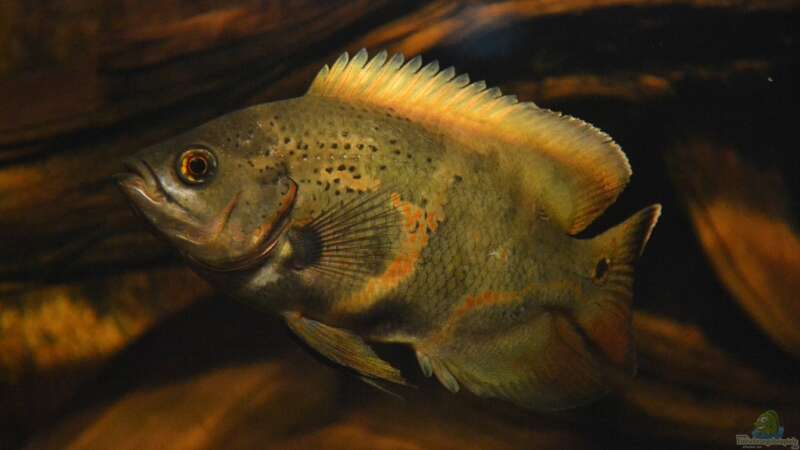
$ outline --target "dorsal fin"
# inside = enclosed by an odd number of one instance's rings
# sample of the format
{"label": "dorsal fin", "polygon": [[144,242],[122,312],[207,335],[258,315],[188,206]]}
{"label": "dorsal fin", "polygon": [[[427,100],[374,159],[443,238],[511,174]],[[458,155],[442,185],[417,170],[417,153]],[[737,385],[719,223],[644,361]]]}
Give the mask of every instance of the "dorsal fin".
{"label": "dorsal fin", "polygon": [[515,96],[503,96],[498,88],[487,89],[483,81],[471,83],[467,74],[457,75],[452,67],[440,71],[436,60],[423,66],[419,55],[404,64],[404,57],[397,53],[389,59],[383,50],[369,61],[366,50],[362,49],[352,59],[344,52],[331,67],[323,66],[306,95],[334,98],[346,102],[392,110],[425,127],[434,128],[462,142],[470,149],[480,152],[487,142],[502,143],[512,149],[503,156],[507,165],[519,171],[523,186],[544,208],[554,221],[570,234],[578,233],[613,203],[628,181],[631,171],[628,161],[618,145],[605,133],[581,120],[538,107],[532,103],[519,103]]}

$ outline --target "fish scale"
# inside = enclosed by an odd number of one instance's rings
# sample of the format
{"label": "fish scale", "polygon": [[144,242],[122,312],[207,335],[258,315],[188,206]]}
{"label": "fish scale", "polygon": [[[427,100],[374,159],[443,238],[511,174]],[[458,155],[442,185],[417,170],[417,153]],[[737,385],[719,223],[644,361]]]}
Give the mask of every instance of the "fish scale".
{"label": "fish scale", "polygon": [[[474,189],[474,184],[470,175],[466,175],[463,181],[448,193],[448,202],[444,209],[446,218],[422,254],[417,270],[399,289],[399,295],[423,310],[426,317],[430,317],[430,328],[435,330],[435,324],[444,321],[450,310],[467,295],[504,286],[508,289],[516,289],[513,280],[516,273],[525,271],[530,265],[485,266],[484,262],[491,261],[489,254],[496,248],[505,224],[496,222],[484,223],[465,219],[464,215],[471,210],[480,212],[488,217],[497,217],[508,205],[498,201],[487,204],[483,191]],[[481,242],[473,237],[477,232],[482,236]],[[472,225],[467,227],[462,224]]]}

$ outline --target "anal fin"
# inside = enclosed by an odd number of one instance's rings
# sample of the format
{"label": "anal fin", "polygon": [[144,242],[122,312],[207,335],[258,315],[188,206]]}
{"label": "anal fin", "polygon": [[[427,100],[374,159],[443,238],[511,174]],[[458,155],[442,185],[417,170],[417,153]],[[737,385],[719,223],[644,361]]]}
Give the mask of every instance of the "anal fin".
{"label": "anal fin", "polygon": [[381,379],[404,385],[408,385],[398,369],[379,357],[369,345],[360,337],[346,330],[329,326],[304,317],[297,312],[291,311],[282,313],[287,324],[292,331],[301,338],[311,347],[330,360],[358,372],[363,377]]}

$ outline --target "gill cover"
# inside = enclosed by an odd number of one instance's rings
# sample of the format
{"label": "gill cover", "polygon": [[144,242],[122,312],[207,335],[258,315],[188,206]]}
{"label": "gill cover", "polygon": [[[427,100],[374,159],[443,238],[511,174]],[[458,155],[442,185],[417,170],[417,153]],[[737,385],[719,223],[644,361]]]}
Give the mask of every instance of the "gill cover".
{"label": "gill cover", "polygon": [[[297,184],[290,178],[285,177],[286,192],[282,193],[277,207],[270,217],[266,218],[263,223],[250,233],[249,240],[239,253],[229,251],[228,257],[219,260],[205,259],[195,256],[190,252],[185,252],[185,256],[197,264],[209,270],[222,272],[242,270],[255,266],[270,254],[278,242],[280,237],[287,228],[290,222],[290,213],[295,203],[297,192]],[[225,222],[229,221],[233,208],[237,206],[242,191],[236,194],[227,208],[222,212]],[[221,237],[224,226],[224,222],[221,229],[216,233],[216,240]]]}

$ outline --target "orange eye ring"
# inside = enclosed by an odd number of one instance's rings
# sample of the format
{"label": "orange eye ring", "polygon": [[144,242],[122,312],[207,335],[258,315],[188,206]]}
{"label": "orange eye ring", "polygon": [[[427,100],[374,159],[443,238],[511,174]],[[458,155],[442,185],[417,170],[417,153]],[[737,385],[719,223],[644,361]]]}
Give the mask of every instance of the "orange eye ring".
{"label": "orange eye ring", "polygon": [[195,148],[191,148],[183,152],[178,159],[177,164],[177,171],[180,178],[185,183],[194,185],[201,184],[208,181],[215,174],[217,166],[215,156],[208,150],[200,146]]}

